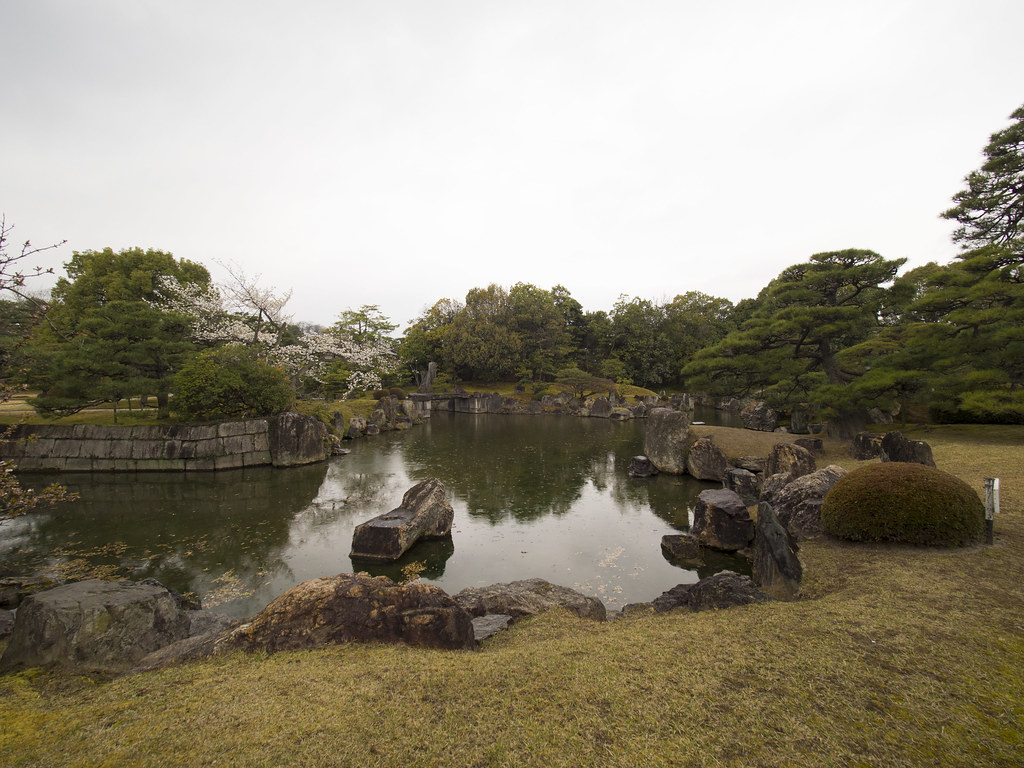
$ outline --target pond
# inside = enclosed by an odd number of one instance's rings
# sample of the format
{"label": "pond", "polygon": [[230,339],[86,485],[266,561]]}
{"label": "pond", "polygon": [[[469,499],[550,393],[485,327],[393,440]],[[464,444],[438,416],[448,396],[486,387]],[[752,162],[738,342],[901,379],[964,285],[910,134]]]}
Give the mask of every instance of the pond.
{"label": "pond", "polygon": [[[688,529],[697,493],[715,485],[676,475],[634,480],[626,475],[630,457],[642,452],[644,421],[620,422],[564,416],[516,416],[436,414],[422,426],[347,443],[352,453],[317,465],[288,469],[261,468],[213,473],[114,473],[68,474],[56,478],[81,495],[77,502],[3,523],[0,529],[0,575],[48,572],[63,578],[103,577],[156,578],[176,590],[201,595],[205,605],[237,617],[250,616],[287,589],[307,579],[360,569],[399,580],[413,573],[453,594],[462,588],[537,576],[600,597],[609,608],[652,599],[677,583],[692,582],[723,568],[744,569],[744,561],[726,557],[698,573],[673,566],[660,553],[661,536]],[[355,525],[397,506],[408,487],[433,476],[445,483],[455,514],[451,540],[419,543],[397,563],[381,566],[352,563],[348,555]],[[51,482],[54,476],[25,476],[26,485]]]}

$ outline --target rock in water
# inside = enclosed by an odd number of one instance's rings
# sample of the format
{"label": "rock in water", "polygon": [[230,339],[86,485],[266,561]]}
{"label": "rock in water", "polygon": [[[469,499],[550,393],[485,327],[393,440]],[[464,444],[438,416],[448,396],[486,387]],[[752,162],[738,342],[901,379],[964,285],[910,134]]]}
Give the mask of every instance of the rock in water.
{"label": "rock in water", "polygon": [[357,526],[354,531],[350,557],[378,561],[392,561],[397,559],[421,538],[443,538],[450,535],[454,512],[447,500],[445,486],[435,477],[418,484],[406,492],[400,506],[392,511],[374,518]]}
{"label": "rock in water", "polygon": [[537,614],[559,606],[583,618],[604,621],[607,617],[605,606],[598,598],[586,596],[572,589],[552,584],[543,579],[534,578],[507,583],[502,583],[476,588],[467,588],[454,595],[454,600],[472,616],[483,616],[489,614],[504,614],[516,618]]}
{"label": "rock in water", "polygon": [[688,413],[677,411],[667,408],[659,407],[651,410],[648,416],[644,442],[644,452],[650,460],[660,471],[675,474],[683,474],[686,470],[690,421]]}
{"label": "rock in water", "polygon": [[795,598],[799,591],[802,574],[802,567],[797,555],[798,547],[776,516],[771,504],[761,502],[758,507],[757,521],[755,530],[753,568],[755,584],[763,591],[777,599],[788,600]]}
{"label": "rock in water", "polygon": [[650,460],[646,456],[638,455],[631,458],[630,464],[628,470],[628,476],[637,478],[650,477],[658,474],[658,470]]}
{"label": "rock in water", "polygon": [[149,653],[189,636],[190,618],[167,589],[157,586],[124,582],[109,582],[93,579],[62,586],[27,597],[19,608],[9,645],[0,662],[0,671],[33,666],[61,666],[83,672],[115,674],[125,671]]}
{"label": "rock in water", "polygon": [[327,427],[320,421],[312,417],[290,412],[286,412],[269,419],[270,431],[270,448],[272,464],[276,467],[296,466],[323,461],[330,455]]}
{"label": "rock in water", "polygon": [[350,642],[402,643],[420,647],[444,649],[474,649],[476,645],[471,617],[446,593],[437,586],[419,583],[398,585],[385,577],[371,577],[365,574],[341,574],[305,581],[278,597],[248,623],[234,630],[218,645],[218,649],[236,649],[271,652],[315,648]]}
{"label": "rock in water", "polygon": [[732,552],[742,549],[751,541],[754,533],[754,523],[742,498],[734,492],[726,489],[707,490],[700,493],[694,509],[694,521],[690,531],[702,545],[719,551]]}

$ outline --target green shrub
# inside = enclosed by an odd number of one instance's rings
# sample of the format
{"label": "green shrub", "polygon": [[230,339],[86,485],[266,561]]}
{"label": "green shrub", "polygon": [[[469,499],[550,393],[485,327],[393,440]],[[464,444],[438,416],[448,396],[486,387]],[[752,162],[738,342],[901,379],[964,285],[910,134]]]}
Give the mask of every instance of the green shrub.
{"label": "green shrub", "polygon": [[183,419],[202,420],[215,420],[272,415],[288,409],[294,401],[294,391],[284,372],[256,356],[247,348],[239,345],[227,346],[205,350],[183,366],[175,378],[172,407]]}
{"label": "green shrub", "polygon": [[379,400],[385,397],[387,397],[389,393],[383,389],[376,389],[372,391],[372,396],[374,400]]}
{"label": "green shrub", "polygon": [[841,478],[826,496],[821,511],[821,518],[824,529],[835,536],[856,541],[884,541],[922,545],[961,546],[980,539],[984,531],[984,505],[974,490],[962,480],[942,471],[919,464],[892,462],[862,466]]}
{"label": "green shrub", "polygon": [[398,398],[399,399],[406,399],[406,394],[405,390],[400,387],[394,386],[396,387],[390,387],[388,391],[390,395]]}

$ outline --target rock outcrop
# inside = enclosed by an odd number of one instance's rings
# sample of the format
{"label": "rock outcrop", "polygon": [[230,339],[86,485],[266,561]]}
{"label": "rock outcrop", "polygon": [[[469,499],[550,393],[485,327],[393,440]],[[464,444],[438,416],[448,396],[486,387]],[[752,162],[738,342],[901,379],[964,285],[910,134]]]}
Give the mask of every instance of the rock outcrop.
{"label": "rock outcrop", "polygon": [[644,453],[660,471],[675,474],[683,474],[686,470],[690,419],[688,413],[660,407],[651,410],[648,415],[644,444]]}
{"label": "rock outcrop", "polygon": [[418,484],[406,492],[400,506],[389,512],[358,525],[354,531],[350,558],[385,562],[397,559],[422,538],[443,538],[450,535],[454,512],[447,500],[447,492],[444,485],[435,477]]}
{"label": "rock outcrop", "polygon": [[734,492],[726,489],[705,490],[699,494],[697,503],[694,508],[694,516],[691,532],[700,544],[709,548],[725,552],[733,552],[743,549],[750,543],[754,533],[754,523],[742,498]]}
{"label": "rock outcrop", "polygon": [[517,618],[538,614],[556,607],[561,607],[583,618],[601,621],[606,620],[606,608],[599,599],[587,596],[573,589],[553,584],[543,579],[535,578],[464,589],[453,596],[456,603],[474,617],[490,614],[503,614]]}
{"label": "rock outcrop", "polygon": [[722,477],[723,488],[737,493],[747,505],[757,502],[760,492],[760,478],[752,472],[742,468],[729,468]]}
{"label": "rock outcrop", "polygon": [[882,435],[876,433],[860,432],[855,435],[852,441],[850,451],[851,457],[858,461],[868,460],[879,457],[881,452],[881,443]]}

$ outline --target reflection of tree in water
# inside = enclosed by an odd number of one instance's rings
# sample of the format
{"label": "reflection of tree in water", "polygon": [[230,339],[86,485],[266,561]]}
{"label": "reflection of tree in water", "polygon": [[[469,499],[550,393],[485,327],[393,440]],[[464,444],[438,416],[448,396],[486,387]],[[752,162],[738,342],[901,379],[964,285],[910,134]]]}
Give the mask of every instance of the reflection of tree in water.
{"label": "reflection of tree in water", "polygon": [[[633,425],[614,423],[606,420],[551,417],[448,415],[434,416],[430,429],[414,430],[403,445],[405,458],[410,472],[417,481],[435,476],[442,480],[453,494],[465,500],[470,513],[498,522],[509,517],[528,521],[548,514],[565,514],[578,499],[587,481],[606,482],[609,442],[619,439],[616,431],[635,441],[637,432]],[[444,419],[458,420],[458,428],[447,429]]]}
{"label": "reflection of tree in water", "polygon": [[[280,555],[289,539],[289,522],[316,497],[326,472],[326,464],[284,469],[260,468],[204,473],[96,473],[88,475],[65,474],[55,479],[81,495],[79,500],[54,510],[30,515],[28,528],[19,532],[19,553],[2,552],[0,573],[33,572],[48,569],[65,578],[107,577],[156,578],[175,590],[202,595],[220,590],[232,596],[257,589],[271,574],[288,569]],[[37,480],[51,483],[52,475]]]}
{"label": "reflection of tree in water", "polygon": [[444,574],[447,561],[454,553],[454,544],[451,536],[440,539],[422,540],[418,542],[398,560],[392,562],[384,563],[356,559],[352,561],[354,570],[366,572],[373,576],[385,576],[400,584],[409,572],[404,569],[413,564],[421,564],[423,569],[416,569],[420,578],[434,580],[441,578]]}
{"label": "reflection of tree in water", "polygon": [[[649,478],[629,478],[624,468],[621,476],[611,490],[612,496],[617,502],[649,507],[653,513],[677,530],[685,532],[689,530],[689,517],[701,491],[720,487],[721,485],[697,480],[687,475],[674,475],[662,474]],[[628,468],[628,461],[624,466]]]}

